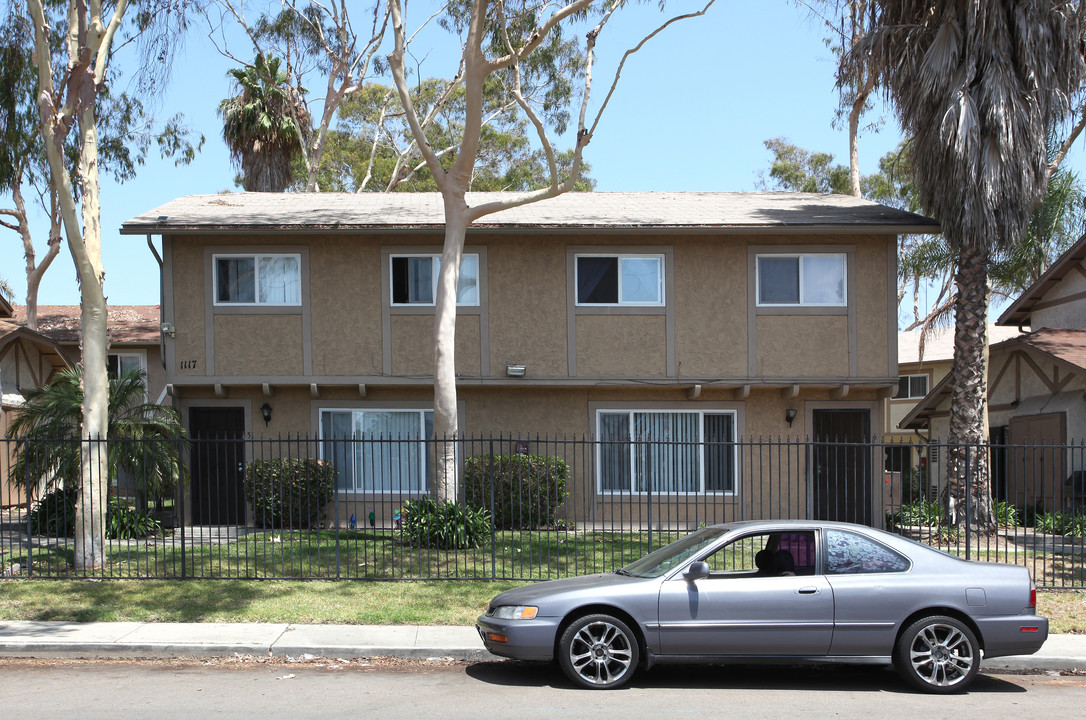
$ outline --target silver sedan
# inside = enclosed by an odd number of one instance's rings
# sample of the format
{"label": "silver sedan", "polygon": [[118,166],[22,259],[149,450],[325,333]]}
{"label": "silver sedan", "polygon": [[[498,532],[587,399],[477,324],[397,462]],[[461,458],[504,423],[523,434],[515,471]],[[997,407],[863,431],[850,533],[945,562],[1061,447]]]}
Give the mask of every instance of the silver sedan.
{"label": "silver sedan", "polygon": [[586,688],[613,688],[625,684],[638,668],[647,669],[657,662],[724,661],[834,662],[894,665],[906,681],[919,690],[944,693],[964,690],[978,673],[981,657],[1033,654],[1047,638],[1048,620],[1035,614],[1035,586],[1026,567],[966,561],[904,538],[854,524],[797,521],[728,523],[701,529],[615,572],[537,583],[496,595],[476,626],[485,645],[493,654],[522,660],[557,661],[569,679]]}

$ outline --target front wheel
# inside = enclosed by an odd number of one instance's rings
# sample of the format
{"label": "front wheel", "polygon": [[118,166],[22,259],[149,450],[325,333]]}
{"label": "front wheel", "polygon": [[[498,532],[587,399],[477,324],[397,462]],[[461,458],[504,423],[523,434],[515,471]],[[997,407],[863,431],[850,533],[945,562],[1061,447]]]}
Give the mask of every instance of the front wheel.
{"label": "front wheel", "polygon": [[617,618],[604,614],[596,614],[580,618],[568,627],[562,635],[559,644],[559,663],[566,676],[580,686],[592,689],[607,689],[616,688],[626,683],[636,670],[639,657],[639,650],[636,636],[626,624]]}
{"label": "front wheel", "polygon": [[930,616],[912,623],[900,637],[894,651],[894,664],[901,676],[910,684],[921,691],[944,694],[963,691],[974,679],[979,670],[980,658],[979,644],[974,634],[965,624],[954,618],[946,616]]}

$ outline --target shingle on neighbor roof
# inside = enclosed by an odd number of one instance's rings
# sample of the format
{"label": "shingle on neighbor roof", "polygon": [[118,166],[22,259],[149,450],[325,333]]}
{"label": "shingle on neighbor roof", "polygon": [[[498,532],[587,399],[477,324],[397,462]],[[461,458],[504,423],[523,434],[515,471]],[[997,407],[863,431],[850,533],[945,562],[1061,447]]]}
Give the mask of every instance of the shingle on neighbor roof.
{"label": "shingle on neighbor roof", "polygon": [[[133,305],[112,305],[107,307],[107,325],[111,343],[157,344],[160,340],[160,314],[158,305],[137,306]],[[79,305],[38,305],[38,332],[60,343],[74,343],[79,341],[80,335],[81,309]],[[20,305],[15,307],[15,321],[23,325],[26,320],[26,306]]]}
{"label": "shingle on neighbor roof", "polygon": [[[687,192],[597,193],[571,193],[487,215],[472,225],[474,229],[652,228],[742,230],[782,228],[878,228],[885,231],[938,232],[938,224],[932,219],[850,196],[778,192],[734,193]],[[123,223],[122,234],[207,231],[254,228],[348,230],[353,229],[434,230],[444,225],[443,201],[439,193],[237,193],[181,197]],[[468,193],[467,200],[471,207],[519,196],[515,193]]]}

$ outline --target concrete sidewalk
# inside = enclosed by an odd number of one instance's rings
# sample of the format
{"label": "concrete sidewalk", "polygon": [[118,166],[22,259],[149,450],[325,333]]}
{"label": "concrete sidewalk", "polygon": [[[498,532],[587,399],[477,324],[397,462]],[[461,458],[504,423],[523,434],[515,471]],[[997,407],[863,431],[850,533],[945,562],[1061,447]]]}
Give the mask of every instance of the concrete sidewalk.
{"label": "concrete sidewalk", "polygon": [[[272,655],[298,657],[307,654],[326,658],[393,657],[405,659],[447,658],[471,661],[498,659],[484,649],[474,627],[452,626],[389,626],[203,623],[91,623],[0,621],[0,657],[133,658],[157,657],[172,658],[231,656],[236,653],[260,656]],[[1086,635],[1051,635],[1038,654],[985,660],[981,667],[990,670],[1049,670],[1086,669]]]}

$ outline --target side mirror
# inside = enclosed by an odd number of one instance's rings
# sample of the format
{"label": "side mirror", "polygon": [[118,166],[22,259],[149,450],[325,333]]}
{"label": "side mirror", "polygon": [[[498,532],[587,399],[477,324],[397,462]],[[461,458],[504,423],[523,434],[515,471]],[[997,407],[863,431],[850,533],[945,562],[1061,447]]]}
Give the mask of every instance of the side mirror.
{"label": "side mirror", "polygon": [[710,573],[710,568],[707,562],[699,561],[691,564],[683,575],[684,579],[690,582],[709,577]]}

